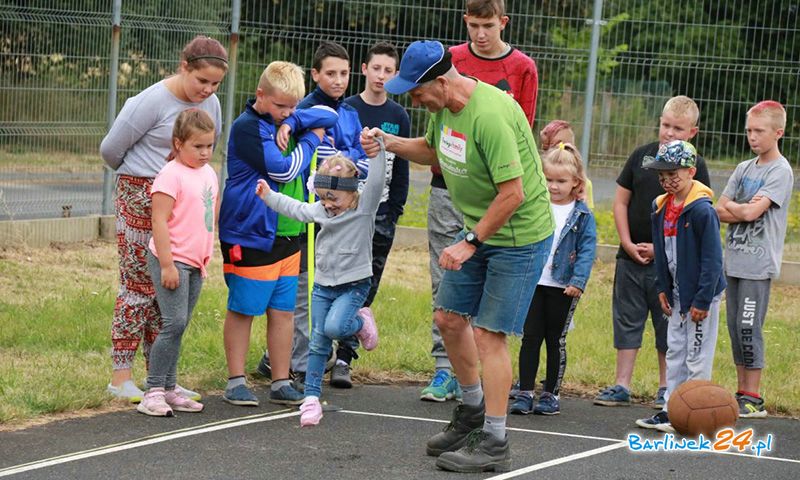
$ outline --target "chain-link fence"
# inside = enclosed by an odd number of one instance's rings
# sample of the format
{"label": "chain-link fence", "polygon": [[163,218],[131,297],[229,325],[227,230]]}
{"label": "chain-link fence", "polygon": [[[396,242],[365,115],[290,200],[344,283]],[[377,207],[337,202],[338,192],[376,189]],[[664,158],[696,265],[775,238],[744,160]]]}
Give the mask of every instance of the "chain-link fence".
{"label": "chain-link fence", "polygon": [[[219,92],[228,125],[254,91],[260,71],[272,60],[287,59],[309,69],[314,49],[323,38],[341,42],[352,55],[351,95],[364,87],[359,65],[371,43],[388,39],[402,49],[417,38],[435,38],[450,46],[468,40],[463,20],[463,0],[255,0],[159,1],[0,0],[0,220],[102,213],[103,205],[103,165],[96,151],[110,120],[125,100],[176,69],[179,49],[198,32],[217,38],[239,55]],[[783,102],[790,117],[781,149],[794,165],[800,160],[800,145],[796,128],[800,75],[798,41],[798,6],[795,2],[767,1],[666,0],[550,1],[507,0],[506,6],[510,21],[503,38],[536,60],[540,79],[535,129],[558,117],[572,122],[580,141],[588,141],[590,166],[615,172],[636,146],[656,139],[658,118],[662,105],[671,95],[686,94],[697,100],[701,110],[701,131],[694,143],[719,173],[713,187],[720,189],[727,171],[750,154],[744,134],[744,114],[749,106],[767,97]],[[413,131],[422,133],[425,112],[412,110]],[[600,199],[613,192],[613,174],[609,174],[606,189],[600,181]],[[588,83],[592,52],[597,59],[595,81]],[[119,5],[119,28],[115,29],[113,5]],[[593,51],[591,29],[598,29],[599,41]],[[585,108],[587,92],[594,90],[590,109]],[[588,119],[591,136],[582,127]]]}

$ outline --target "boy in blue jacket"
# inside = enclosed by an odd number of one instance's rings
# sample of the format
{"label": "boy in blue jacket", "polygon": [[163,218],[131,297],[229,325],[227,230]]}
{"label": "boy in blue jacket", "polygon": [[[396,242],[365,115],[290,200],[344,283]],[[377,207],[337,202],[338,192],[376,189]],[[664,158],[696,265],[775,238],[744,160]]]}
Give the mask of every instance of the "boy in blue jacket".
{"label": "boy in blue jacket", "polygon": [[656,157],[642,166],[658,171],[659,180],[666,193],[654,200],[651,224],[654,243],[654,257],[657,275],[656,286],[662,311],[669,317],[667,337],[667,387],[663,409],[652,417],[636,420],[637,426],[670,433],[675,432],[668,419],[667,404],[670,394],[683,382],[694,379],[711,379],[718,327],[720,297],[727,284],[723,275],[719,219],[712,203],[713,190],[693,179],[696,170],[697,152],[687,141],[675,140],[659,147]]}
{"label": "boy in blue jacket", "polygon": [[[303,73],[298,66],[288,62],[271,62],[262,73],[254,99],[248,101],[244,111],[233,123],[228,144],[227,177],[219,217],[219,232],[224,264],[224,277],[229,290],[224,330],[224,340],[229,376],[223,400],[235,405],[257,406],[260,402],[247,387],[245,380],[245,362],[253,317],[267,313],[267,340],[274,359],[270,402],[282,404],[300,404],[304,397],[290,384],[289,368],[296,294],[300,260],[300,233],[305,227],[302,223],[279,215],[252,194],[253,187],[260,178],[266,180],[272,189],[301,200],[305,197],[304,186],[312,158],[324,135],[324,129],[333,126],[339,117],[331,108],[321,107],[294,112],[305,91]],[[285,152],[276,143],[277,126],[290,121],[295,125],[295,134]]]}
{"label": "boy in blue jacket", "polygon": [[[321,106],[328,107],[336,111],[338,118],[337,122],[326,129],[323,139],[317,150],[317,167],[326,159],[340,153],[354,162],[359,172],[359,178],[366,178],[368,170],[368,159],[360,143],[360,136],[362,128],[357,110],[343,101],[349,84],[350,74],[350,59],[346,50],[338,43],[326,41],[321,43],[314,54],[311,72],[312,78],[318,86],[298,104],[298,111]],[[300,237],[301,247],[300,271],[296,301],[294,342],[292,349],[291,368],[296,385],[304,385],[309,351],[309,335],[307,251],[307,237],[304,232]],[[266,377],[273,376],[270,370],[271,356],[269,347],[258,366],[258,373]],[[279,129],[278,141],[280,146],[283,138],[296,131],[296,127],[293,122],[287,121]]]}

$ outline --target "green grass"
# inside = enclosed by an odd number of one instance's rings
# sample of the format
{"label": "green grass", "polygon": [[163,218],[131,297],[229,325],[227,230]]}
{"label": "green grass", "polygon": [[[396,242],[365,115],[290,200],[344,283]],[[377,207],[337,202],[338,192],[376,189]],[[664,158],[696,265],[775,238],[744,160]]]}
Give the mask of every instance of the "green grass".
{"label": "green grass", "polygon": [[[115,404],[104,392],[110,376],[109,331],[115,293],[115,247],[107,242],[34,250],[0,250],[0,424],[16,425],[49,414],[99,408]],[[360,382],[425,381],[434,365],[430,355],[430,293],[426,251],[396,249],[390,257],[386,274],[374,307],[381,330],[381,344],[374,352],[364,353],[353,371]],[[577,326],[568,337],[569,363],[565,379],[567,392],[589,394],[613,381],[615,360],[609,307],[614,266],[598,263],[576,314]],[[796,327],[795,313],[800,309],[800,288],[774,286],[766,328],[767,361],[763,389],[770,411],[800,416],[800,381],[793,371],[800,362],[800,331]],[[222,333],[226,294],[217,257],[184,340],[179,366],[181,383],[205,392],[222,390],[226,375]],[[656,364],[652,330],[648,328],[634,375],[633,393],[644,399],[656,391]],[[714,380],[732,390],[735,386],[735,376],[723,314],[715,361]],[[247,365],[254,370],[264,345],[265,318],[259,317],[254,323]],[[140,354],[134,368],[135,379],[143,379],[143,362]],[[519,339],[510,340],[516,370]]]}

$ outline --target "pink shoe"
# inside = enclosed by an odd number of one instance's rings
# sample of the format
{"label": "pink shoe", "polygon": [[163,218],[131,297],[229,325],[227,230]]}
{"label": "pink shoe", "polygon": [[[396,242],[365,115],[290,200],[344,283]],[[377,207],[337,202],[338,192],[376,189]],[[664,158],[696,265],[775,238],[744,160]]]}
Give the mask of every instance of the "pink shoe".
{"label": "pink shoe", "polygon": [[377,347],[379,339],[377,325],[370,307],[363,307],[358,311],[358,315],[363,319],[363,326],[356,334],[362,345],[365,350],[370,351]]}
{"label": "pink shoe", "polygon": [[312,396],[307,396],[300,407],[301,415],[300,421],[301,427],[318,425],[323,415],[322,408],[318,397]]}
{"label": "pink shoe", "polygon": [[204,406],[200,403],[178,393],[176,393],[176,390],[167,390],[165,393],[165,401],[173,410],[183,412],[199,412],[203,410]]}
{"label": "pink shoe", "polygon": [[165,392],[163,388],[150,388],[144,395],[142,400],[137,407],[137,411],[152,416],[172,417],[174,415],[172,410],[165,400]]}

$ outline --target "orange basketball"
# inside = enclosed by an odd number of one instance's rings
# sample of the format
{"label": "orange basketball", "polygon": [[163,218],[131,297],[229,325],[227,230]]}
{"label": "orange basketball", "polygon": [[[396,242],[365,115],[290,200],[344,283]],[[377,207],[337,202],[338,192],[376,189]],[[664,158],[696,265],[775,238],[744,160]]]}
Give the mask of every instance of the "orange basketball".
{"label": "orange basketball", "polygon": [[702,433],[708,438],[713,437],[717,431],[725,427],[733,427],[738,419],[738,405],[734,396],[722,387],[707,380],[690,380],[680,385],[670,396],[668,403],[668,414],[670,422],[676,431],[686,436],[696,436]]}

